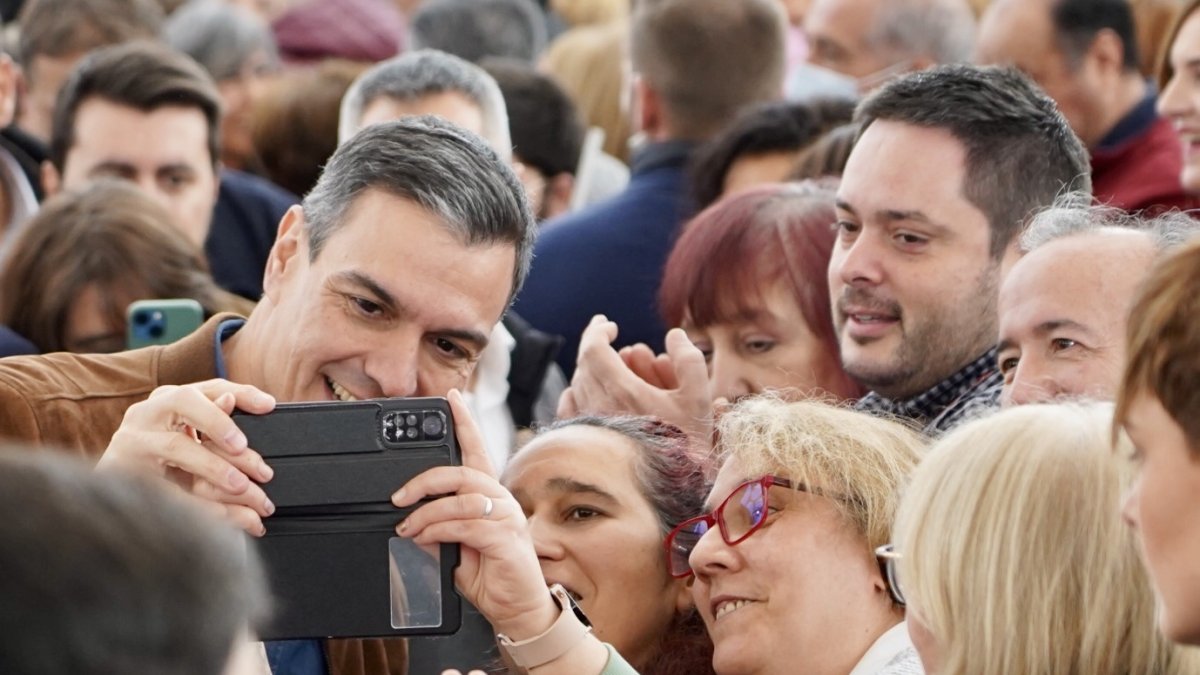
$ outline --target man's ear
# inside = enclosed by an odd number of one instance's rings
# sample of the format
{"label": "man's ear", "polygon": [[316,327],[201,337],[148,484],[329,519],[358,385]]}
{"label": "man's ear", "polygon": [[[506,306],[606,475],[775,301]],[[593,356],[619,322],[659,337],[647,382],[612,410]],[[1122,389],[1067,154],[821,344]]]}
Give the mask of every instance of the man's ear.
{"label": "man's ear", "polygon": [[268,297],[275,303],[279,302],[278,295],[282,287],[284,278],[306,262],[308,244],[304,224],[304,215],[301,205],[293,205],[284,215],[278,227],[277,236],[269,255],[263,278],[264,297]]}
{"label": "man's ear", "polygon": [[566,212],[569,208],[575,184],[575,178],[571,173],[563,172],[551,177],[547,182],[543,202],[543,217],[549,219]]}
{"label": "man's ear", "polygon": [[1124,63],[1124,44],[1117,33],[1111,29],[1102,29],[1097,32],[1087,50],[1085,58],[1097,66],[1101,73],[1121,75],[1125,70]]}
{"label": "man's ear", "polygon": [[642,76],[636,76],[634,82],[633,105],[635,131],[643,132],[647,137],[653,139],[662,131],[663,121],[663,114],[660,95]]}
{"label": "man's ear", "polygon": [[59,193],[61,189],[61,176],[59,172],[49,160],[44,160],[41,164],[41,176],[43,191],[48,198]]}

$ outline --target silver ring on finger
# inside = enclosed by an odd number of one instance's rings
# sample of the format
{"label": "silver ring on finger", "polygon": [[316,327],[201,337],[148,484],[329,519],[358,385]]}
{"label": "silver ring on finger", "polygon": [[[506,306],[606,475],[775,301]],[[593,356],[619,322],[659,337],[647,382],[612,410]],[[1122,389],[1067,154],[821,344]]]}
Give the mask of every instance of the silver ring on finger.
{"label": "silver ring on finger", "polygon": [[483,511],[482,518],[486,519],[490,516],[493,511],[494,507],[494,501],[489,497],[485,497],[485,502]]}

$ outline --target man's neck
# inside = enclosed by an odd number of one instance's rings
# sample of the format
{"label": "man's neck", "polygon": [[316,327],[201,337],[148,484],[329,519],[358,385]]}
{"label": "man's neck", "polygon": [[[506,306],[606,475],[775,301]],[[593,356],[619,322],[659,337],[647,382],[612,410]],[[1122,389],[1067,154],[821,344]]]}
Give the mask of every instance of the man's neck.
{"label": "man's neck", "polygon": [[1102,113],[1104,116],[1096,126],[1098,132],[1094,138],[1088,140],[1087,144],[1090,149],[1094,149],[1112,132],[1114,128],[1142,102],[1148,93],[1148,84],[1139,73],[1133,72],[1123,76],[1118,86],[1111,94],[1109,101],[1110,103]]}

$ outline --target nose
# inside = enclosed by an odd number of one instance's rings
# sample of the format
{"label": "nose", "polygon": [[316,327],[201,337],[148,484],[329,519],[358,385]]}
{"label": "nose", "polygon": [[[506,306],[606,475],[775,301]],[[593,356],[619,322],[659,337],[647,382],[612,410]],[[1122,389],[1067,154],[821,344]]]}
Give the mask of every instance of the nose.
{"label": "nose", "polygon": [[726,350],[714,347],[710,359],[709,367],[710,371],[709,378],[711,391],[714,397],[722,397],[734,402],[742,397],[753,393],[751,384],[745,376],[744,363],[735,355],[730,353]]}
{"label": "nose", "polygon": [[696,575],[706,577],[733,571],[741,567],[742,561],[737,551],[723,540],[718,527],[714,526],[705,533],[699,540],[689,556],[689,564]]}
{"label": "nose", "polygon": [[1141,487],[1141,476],[1140,470],[1121,499],[1121,516],[1123,521],[1134,530],[1138,530],[1140,524],[1139,511]]}
{"label": "nose", "polygon": [[879,245],[869,231],[863,228],[855,239],[850,243],[836,242],[830,261],[829,276],[830,288],[834,289],[841,285],[875,285],[880,283],[883,277]]}
{"label": "nose", "polygon": [[1157,103],[1157,109],[1160,115],[1167,117],[1179,117],[1188,113],[1190,106],[1183,74],[1179,72],[1175,72],[1170,79],[1159,96]]}
{"label": "nose", "polygon": [[564,550],[554,528],[540,518],[534,516],[529,518],[527,527],[534,545],[534,549],[539,561],[554,561],[563,559]]}
{"label": "nose", "polygon": [[409,397],[417,395],[419,389],[420,369],[420,337],[398,336],[384,336],[383,344],[367,359],[366,375],[375,383],[380,395],[384,397]]}

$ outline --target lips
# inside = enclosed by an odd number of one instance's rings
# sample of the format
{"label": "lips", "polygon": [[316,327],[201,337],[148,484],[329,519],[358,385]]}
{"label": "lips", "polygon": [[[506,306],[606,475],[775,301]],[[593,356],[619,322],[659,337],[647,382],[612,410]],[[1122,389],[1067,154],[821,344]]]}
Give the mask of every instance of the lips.
{"label": "lips", "polygon": [[901,309],[897,302],[878,299],[861,289],[846,288],[837,302],[837,310],[844,323],[844,327],[851,338],[859,341],[877,339],[900,323]]}

